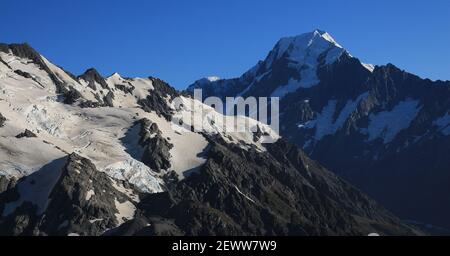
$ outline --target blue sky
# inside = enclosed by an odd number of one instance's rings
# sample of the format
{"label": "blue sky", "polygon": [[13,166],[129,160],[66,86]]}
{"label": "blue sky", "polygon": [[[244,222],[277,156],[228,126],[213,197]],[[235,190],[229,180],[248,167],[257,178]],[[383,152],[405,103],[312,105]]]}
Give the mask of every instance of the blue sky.
{"label": "blue sky", "polygon": [[106,1],[96,0],[60,1],[53,0],[29,1],[2,0],[0,20],[0,42],[27,42],[50,60],[75,74],[79,74],[92,66],[105,76],[117,71],[124,76],[154,76],[164,79],[180,90],[200,77],[215,75],[225,78],[239,76],[259,60],[264,58],[280,37],[300,34],[319,28],[327,31],[353,55],[368,63],[385,64],[389,62],[418,75],[433,79],[450,80],[450,0],[421,1],[417,0],[337,1],[279,1],[197,0]]}

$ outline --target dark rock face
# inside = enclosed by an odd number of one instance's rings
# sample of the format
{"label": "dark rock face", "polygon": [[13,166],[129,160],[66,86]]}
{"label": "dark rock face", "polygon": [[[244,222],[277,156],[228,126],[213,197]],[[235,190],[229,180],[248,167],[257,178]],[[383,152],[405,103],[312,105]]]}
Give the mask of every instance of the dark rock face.
{"label": "dark rock face", "polygon": [[141,136],[139,144],[144,148],[144,152],[142,156],[142,162],[148,166],[152,169],[159,172],[162,170],[168,170],[171,166],[170,160],[171,156],[169,151],[174,146],[168,142],[166,138],[163,138],[161,132],[156,124],[147,119],[140,120],[141,128],[139,135]]}
{"label": "dark rock face", "polygon": [[[65,166],[60,170],[59,177],[52,189],[49,195],[48,204],[42,213],[38,213],[37,207],[33,204],[29,202],[24,202],[10,214],[0,220],[0,234],[23,235],[66,235],[71,233],[75,233],[81,235],[101,235],[105,230],[113,228],[118,225],[118,221],[115,215],[119,212],[116,205],[116,201],[120,203],[129,200],[128,196],[117,190],[113,185],[113,181],[104,173],[98,171],[92,162],[75,154],[72,154],[67,158]],[[14,202],[19,196],[16,190],[16,186],[7,190],[0,195],[0,206],[4,206],[8,202]],[[33,177],[27,177],[18,181],[18,185]],[[5,198],[9,194],[13,194],[16,198]],[[130,184],[129,188],[133,188]]]}
{"label": "dark rock face", "polygon": [[172,117],[173,111],[168,105],[166,100],[167,96],[170,100],[173,99],[179,95],[177,91],[172,87],[165,82],[157,78],[150,77],[154,90],[151,90],[147,98],[138,100],[138,104],[147,112],[154,111],[160,116],[162,116],[166,119],[170,121]]}
{"label": "dark rock face", "polygon": [[174,88],[164,81],[158,78],[153,77],[149,77],[149,78],[152,82],[155,92],[159,93],[160,94],[165,97],[170,97],[168,98],[172,99],[176,97],[180,95],[179,94]]}
{"label": "dark rock face", "polygon": [[102,88],[107,89],[108,89],[108,86],[104,78],[98,73],[96,69],[92,68],[91,68],[87,70],[84,73],[78,77],[78,79],[82,79],[89,82],[88,86],[92,88],[93,90],[97,90],[96,86],[95,86],[94,82],[96,82],[101,85]]}
{"label": "dark rock face", "polygon": [[135,88],[131,83],[127,85],[122,84],[118,84],[114,85],[116,89],[123,91],[125,93],[132,94],[132,93]]}
{"label": "dark rock face", "polygon": [[[29,59],[43,70],[47,72],[50,78],[53,82],[55,84],[57,93],[65,93],[67,90],[66,86],[49,68],[45,63],[40,54],[29,45],[27,43],[21,44],[6,44],[0,43],[0,51],[7,53],[11,53],[21,58],[25,58]],[[23,75],[27,76],[26,72],[21,71],[14,71],[23,73],[18,75]]]}
{"label": "dark rock face", "polygon": [[25,129],[25,131],[17,135],[16,134],[16,138],[28,138],[37,137],[36,134],[35,134],[29,130],[27,129]]}
{"label": "dark rock face", "polygon": [[84,100],[86,101],[82,101],[79,106],[83,108],[93,108],[102,107],[103,105],[104,104],[100,103],[97,101],[94,102],[89,100]]}
{"label": "dark rock face", "polygon": [[110,107],[114,107],[113,102],[114,97],[114,93],[111,91],[109,91],[106,96],[105,96],[103,100],[105,104],[106,105]]}
{"label": "dark rock face", "polygon": [[199,173],[192,175],[180,182],[170,185],[167,192],[147,195],[139,205],[145,216],[159,216],[166,221],[173,220],[177,228],[187,235],[366,235],[372,232],[379,232],[383,234],[414,234],[414,230],[404,225],[387,211],[357,190],[308,158],[294,146],[282,141],[273,144],[265,154],[253,150],[246,151],[237,146],[220,142],[216,138],[211,149],[208,153],[208,160]]}
{"label": "dark rock face", "polygon": [[[0,62],[4,65],[10,69],[12,69],[10,65],[5,61],[1,58],[0,57]],[[0,45],[1,47],[1,43]]]}
{"label": "dark rock face", "polygon": [[14,74],[15,73],[19,75],[24,77],[25,78],[31,79],[41,86],[41,87],[45,88],[44,87],[39,80],[34,77],[29,73],[21,70],[14,70]]}
{"label": "dark rock face", "polygon": [[[300,88],[283,96],[280,102],[280,123],[281,135],[305,150],[312,157],[366,192],[401,217],[439,226],[450,227],[450,222],[447,217],[450,213],[448,197],[448,186],[443,184],[450,178],[450,158],[442,156],[450,149],[449,135],[442,132],[443,128],[439,128],[435,122],[450,112],[450,82],[434,81],[423,79],[399,69],[391,64],[376,67],[372,72],[363,66],[359,60],[344,52],[336,61],[327,65],[320,65],[320,59],[316,71],[318,82],[313,87]],[[301,79],[301,70],[297,71],[291,67],[295,61],[284,56],[274,60],[271,52],[266,59],[240,77],[233,79],[225,79],[200,85],[196,83],[188,88],[189,92],[196,88],[203,88],[203,97],[269,96],[278,88],[286,85],[288,81]],[[372,137],[374,128],[387,124],[371,123],[375,116],[393,112],[397,108],[398,116],[389,122],[394,126],[401,127],[390,139],[388,128],[380,132],[379,137]],[[404,102],[418,102],[414,109],[405,107]],[[403,120],[413,115],[409,124]]]}
{"label": "dark rock face", "polygon": [[[96,100],[97,101],[85,100],[81,100],[79,106],[82,108],[88,108],[109,107],[114,107],[114,102],[113,104],[114,97],[115,97],[113,92],[112,91],[108,91],[106,95],[102,97],[97,93],[94,95]],[[69,102],[73,102],[73,98],[79,99],[82,96],[78,94],[80,93],[75,91],[72,95],[72,93],[67,97],[66,95],[66,99],[71,99],[67,101]]]}
{"label": "dark rock face", "polygon": [[78,90],[75,89],[71,86],[64,94],[64,98],[63,102],[66,104],[72,104],[74,103],[83,96],[81,94]]}
{"label": "dark rock face", "polygon": [[30,75],[28,72],[25,72],[21,70],[14,70],[15,73],[26,78],[28,78],[32,79],[31,73]]}
{"label": "dark rock face", "polygon": [[6,121],[6,119],[0,112],[0,127],[3,127]]}
{"label": "dark rock face", "polygon": [[256,132],[253,133],[253,140],[254,142],[258,142],[261,138],[264,134],[264,136],[270,135],[266,133],[261,130],[259,126],[257,126],[257,128]]}

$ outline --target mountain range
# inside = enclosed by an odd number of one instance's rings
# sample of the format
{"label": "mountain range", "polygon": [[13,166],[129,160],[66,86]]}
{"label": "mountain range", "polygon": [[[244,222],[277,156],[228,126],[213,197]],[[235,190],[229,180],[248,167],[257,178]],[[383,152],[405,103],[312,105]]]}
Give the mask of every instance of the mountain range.
{"label": "mountain range", "polygon": [[[400,70],[392,65],[374,67],[360,62],[334,41],[328,33],[318,30],[295,37],[281,39],[267,57],[238,79],[205,78],[198,81],[185,92],[179,92],[161,79],[153,77],[139,78],[122,77],[117,72],[105,78],[92,68],[77,76],[52,63],[27,44],[0,44],[0,235],[322,235],[366,235],[374,232],[383,235],[419,235],[424,233],[405,219],[438,225],[446,227],[448,164],[445,153],[449,146],[449,83],[424,80]],[[189,95],[195,88],[202,88],[204,96],[269,96],[281,98],[281,134],[276,133],[268,125],[244,116],[223,115]],[[228,132],[210,118],[251,124],[255,131]],[[260,141],[261,134],[272,137],[275,143],[265,144]],[[182,128],[197,126],[200,122],[202,130]],[[183,127],[174,128],[174,120]],[[439,207],[440,212],[434,212],[432,207]]]}
{"label": "mountain range", "polygon": [[450,82],[424,79],[400,69],[392,64],[378,65],[365,64],[336,42],[329,33],[319,30],[297,36],[280,39],[264,60],[259,62],[240,77],[231,79],[200,79],[188,87],[188,93],[198,88],[203,90],[203,97],[216,96],[224,99],[228,97],[280,97],[280,135],[302,149],[308,155],[374,198],[403,219],[450,229],[450,187],[450,160],[448,156],[450,151]]}

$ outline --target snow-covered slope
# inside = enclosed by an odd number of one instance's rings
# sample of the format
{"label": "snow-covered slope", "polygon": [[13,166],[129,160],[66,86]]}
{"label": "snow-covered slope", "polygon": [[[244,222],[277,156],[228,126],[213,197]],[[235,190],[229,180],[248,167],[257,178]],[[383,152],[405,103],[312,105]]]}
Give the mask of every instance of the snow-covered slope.
{"label": "snow-covered slope", "polygon": [[[17,186],[18,198],[5,204],[2,214],[5,218],[28,203],[37,207],[36,215],[44,213],[48,207],[50,195],[61,176],[60,171],[66,163],[67,156],[73,153],[92,162],[95,169],[108,175],[112,180],[113,187],[133,199],[136,192],[129,192],[115,183],[121,181],[134,187],[133,191],[148,193],[163,192],[166,188],[164,177],[174,172],[179,180],[183,179],[199,169],[206,162],[205,153],[208,149],[208,137],[220,136],[231,142],[247,147],[253,145],[261,150],[265,150],[260,142],[254,142],[251,132],[229,133],[219,127],[220,122],[206,126],[198,130],[180,129],[170,120],[172,115],[188,124],[195,111],[200,118],[204,114],[219,120],[224,117],[202,103],[186,97],[179,96],[186,107],[181,109],[174,108],[172,91],[160,80],[152,78],[122,78],[117,72],[105,79],[94,69],[90,69],[77,78],[50,62],[27,45],[2,45],[0,53],[0,112],[2,116],[2,126],[0,130],[0,175],[10,180],[32,177],[34,186],[22,181]],[[135,207],[130,201],[120,202],[116,200],[113,207],[117,209],[117,221],[110,225],[119,225],[123,223],[122,218],[132,218]],[[150,142],[143,141],[146,132],[139,120],[147,120],[157,126],[159,142],[153,144],[151,135]],[[170,145],[167,154],[155,155],[161,141]],[[164,168],[155,168],[145,163],[168,161]],[[85,201],[95,196],[95,192],[91,189],[86,192]],[[268,127],[260,125],[264,130],[277,137]],[[239,123],[243,123],[248,118],[238,117]],[[250,121],[253,126],[258,126],[258,122]],[[22,133],[35,136],[17,136]],[[201,118],[194,122],[203,122]]]}
{"label": "snow-covered slope", "polygon": [[[74,152],[92,161],[98,169],[104,171],[113,178],[125,180],[135,185],[144,192],[159,192],[163,190],[164,184],[161,178],[164,173],[159,173],[142,163],[139,155],[129,153],[134,150],[142,153],[144,149],[139,144],[140,136],[135,121],[142,119],[148,119],[157,124],[162,134],[173,146],[170,150],[171,167],[163,172],[175,171],[181,179],[186,174],[202,165],[205,160],[201,155],[206,150],[208,143],[205,136],[218,133],[231,142],[239,143],[243,142],[243,146],[254,145],[262,149],[262,144],[253,141],[252,133],[227,133],[220,128],[221,121],[215,125],[209,124],[206,129],[193,132],[187,129],[179,130],[173,129],[173,123],[154,111],[144,111],[139,101],[145,99],[155,90],[151,78],[122,78],[117,72],[104,80],[93,68],[76,78],[50,62],[42,56],[38,56],[48,69],[43,69],[34,60],[18,56],[11,50],[0,52],[0,111],[7,121],[0,130],[0,175],[13,176],[17,178],[31,174],[45,165],[70,153]],[[194,111],[198,111],[200,118],[203,114],[203,107],[207,108],[208,115],[219,115],[214,110],[191,98],[181,97],[187,109],[173,110],[173,115],[178,116],[188,124]],[[16,138],[15,136],[27,129],[36,134],[37,138]],[[55,84],[48,72],[59,81],[60,85]],[[94,104],[90,108],[83,104],[89,101]],[[173,103],[167,102],[169,108],[174,108]],[[240,123],[245,122],[245,118],[239,117]],[[250,120],[253,126],[259,123]],[[269,132],[268,127],[259,125]],[[72,104],[64,103],[71,100]],[[195,121],[200,123],[202,118]]]}

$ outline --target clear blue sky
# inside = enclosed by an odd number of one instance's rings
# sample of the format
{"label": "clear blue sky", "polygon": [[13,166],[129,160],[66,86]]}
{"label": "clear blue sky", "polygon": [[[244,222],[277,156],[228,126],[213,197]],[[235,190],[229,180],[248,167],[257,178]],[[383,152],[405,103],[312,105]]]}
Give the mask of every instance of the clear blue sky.
{"label": "clear blue sky", "polygon": [[390,62],[413,73],[433,79],[450,80],[450,0],[402,0],[290,1],[196,0],[106,1],[94,0],[88,1],[36,0],[1,0],[0,42],[27,42],[53,62],[78,75],[93,65],[105,76],[117,71],[125,76],[158,76],[178,88],[183,88],[198,78],[215,75],[225,78],[238,76],[264,57],[280,37],[299,34],[319,28],[327,31],[353,55],[368,63],[383,64]]}

